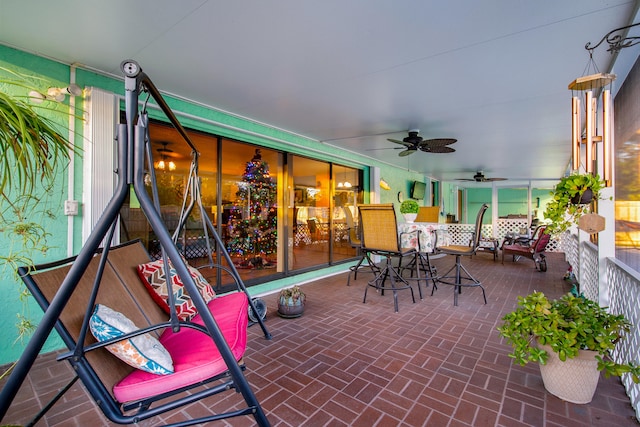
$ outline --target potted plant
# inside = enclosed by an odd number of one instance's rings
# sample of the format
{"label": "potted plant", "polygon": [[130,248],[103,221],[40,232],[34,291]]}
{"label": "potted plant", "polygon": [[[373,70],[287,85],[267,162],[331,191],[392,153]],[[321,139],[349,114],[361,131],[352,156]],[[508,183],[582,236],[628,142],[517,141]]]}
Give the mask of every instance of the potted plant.
{"label": "potted plant", "polygon": [[414,200],[409,199],[403,201],[400,205],[400,213],[404,216],[406,223],[413,223],[419,211],[419,207],[418,203]]}
{"label": "potted plant", "polygon": [[303,314],[306,298],[306,296],[299,286],[295,285],[293,287],[285,288],[280,291],[278,302],[278,313],[281,317],[290,318],[298,317]]}
{"label": "potted plant", "polygon": [[[18,265],[33,265],[33,255],[37,253],[44,254],[49,249],[48,238],[51,234],[46,228],[45,219],[54,216],[51,210],[42,207],[53,193],[54,184],[58,173],[68,160],[71,151],[77,151],[65,136],[59,122],[68,121],[69,113],[56,109],[56,104],[40,106],[33,105],[27,92],[34,88],[28,78],[8,69],[0,67],[0,153],[2,153],[2,167],[0,167],[0,231],[6,251],[0,258],[0,274],[6,270],[15,272]],[[20,340],[34,329],[35,325],[27,315],[26,300],[27,291],[25,287],[20,291],[22,304],[21,312],[17,313],[18,322],[16,326]],[[9,374],[12,366],[0,374],[0,379]]]}
{"label": "potted plant", "polygon": [[638,383],[640,376],[640,366],[630,363],[616,363],[608,358],[609,354],[615,347],[616,343],[630,331],[631,325],[623,315],[612,314],[589,299],[569,293],[551,302],[542,292],[535,292],[527,296],[518,298],[519,303],[518,308],[502,317],[503,323],[497,330],[513,347],[513,352],[509,354],[517,364],[524,365],[529,362],[539,362],[545,388],[551,393],[564,400],[575,403],[589,403],[595,392],[599,377],[599,371],[603,370],[606,376],[630,373],[634,382]]}
{"label": "potted plant", "polygon": [[553,234],[558,234],[567,230],[571,225],[576,224],[582,215],[591,213],[591,201],[596,200],[600,198],[600,192],[604,187],[604,183],[598,175],[586,174],[572,174],[562,178],[551,193],[553,199],[548,203],[544,214],[544,218],[550,220],[551,224],[547,227],[546,232]]}

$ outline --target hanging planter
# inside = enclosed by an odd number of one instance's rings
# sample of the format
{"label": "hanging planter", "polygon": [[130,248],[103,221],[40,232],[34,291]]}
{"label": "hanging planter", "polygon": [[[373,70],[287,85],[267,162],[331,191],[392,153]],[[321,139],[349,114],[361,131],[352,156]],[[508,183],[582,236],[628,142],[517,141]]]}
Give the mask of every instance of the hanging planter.
{"label": "hanging planter", "polygon": [[583,174],[573,174],[562,178],[551,193],[553,199],[548,202],[546,209],[544,213],[544,218],[551,221],[546,230],[547,233],[554,234],[561,234],[573,225],[577,225],[579,220],[583,215],[591,213],[592,209],[591,202],[600,198],[600,190],[604,187],[604,182],[600,179],[599,175]]}
{"label": "hanging planter", "polygon": [[581,195],[577,194],[571,198],[571,203],[575,205],[583,205],[590,204],[593,199],[593,192],[590,187],[584,190],[584,191]]}

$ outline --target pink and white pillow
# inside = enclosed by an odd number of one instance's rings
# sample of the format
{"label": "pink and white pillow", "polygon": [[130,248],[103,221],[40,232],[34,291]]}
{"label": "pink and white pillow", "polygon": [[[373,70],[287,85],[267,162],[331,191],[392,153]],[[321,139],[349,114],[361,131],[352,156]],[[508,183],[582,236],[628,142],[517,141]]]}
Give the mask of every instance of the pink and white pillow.
{"label": "pink and white pillow", "polygon": [[[149,291],[152,297],[166,313],[169,313],[168,298],[168,290],[163,261],[159,260],[143,264],[137,266],[138,274],[142,281]],[[182,320],[189,320],[197,314],[197,310],[191,298],[187,292],[174,267],[170,263],[170,273],[172,284],[172,290],[178,318]],[[198,270],[190,266],[187,266],[199,292],[206,303],[212,300],[215,296],[214,290]]]}

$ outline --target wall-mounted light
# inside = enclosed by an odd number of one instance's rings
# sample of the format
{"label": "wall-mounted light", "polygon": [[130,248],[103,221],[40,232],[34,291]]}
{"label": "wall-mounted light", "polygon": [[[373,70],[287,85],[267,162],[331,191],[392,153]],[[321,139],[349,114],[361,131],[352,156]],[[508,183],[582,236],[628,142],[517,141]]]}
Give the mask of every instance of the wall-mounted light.
{"label": "wall-mounted light", "polygon": [[390,190],[391,188],[389,184],[382,178],[381,178],[379,183],[381,188],[381,189],[386,190]]}
{"label": "wall-mounted light", "polygon": [[59,88],[51,87],[47,89],[46,95],[37,91],[30,91],[28,95],[31,101],[35,103],[41,103],[45,100],[49,100],[53,101],[62,102],[65,100],[66,95],[77,96],[81,96],[83,91],[77,84],[71,83],[70,85],[64,88]]}

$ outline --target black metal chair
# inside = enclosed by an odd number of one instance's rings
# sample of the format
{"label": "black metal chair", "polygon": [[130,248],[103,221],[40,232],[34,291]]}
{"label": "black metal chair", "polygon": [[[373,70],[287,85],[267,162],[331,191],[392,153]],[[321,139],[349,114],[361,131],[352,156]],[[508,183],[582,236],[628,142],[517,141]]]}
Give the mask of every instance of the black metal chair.
{"label": "black metal chair", "polygon": [[[475,228],[473,232],[473,237],[469,246],[457,245],[439,246],[436,250],[440,253],[455,256],[455,264],[445,273],[437,278],[437,283],[445,284],[454,286],[454,306],[458,306],[458,294],[460,294],[463,287],[481,287],[485,304],[487,303],[485,290],[480,281],[473,277],[466,268],[461,264],[461,256],[471,256],[475,254],[480,242],[482,221],[485,213],[488,208],[488,204],[483,204],[478,213],[475,224]],[[432,288],[432,295],[436,288]]]}
{"label": "black metal chair", "polygon": [[362,250],[361,228],[355,224],[351,210],[347,207],[343,207],[345,214],[345,218],[347,226],[347,235],[350,246],[360,252],[360,258],[357,263],[349,268],[350,271],[348,276],[347,285],[349,287],[352,274],[353,274],[354,280],[357,280],[357,275],[359,270],[368,268],[375,276],[380,270],[371,259],[368,252]]}

